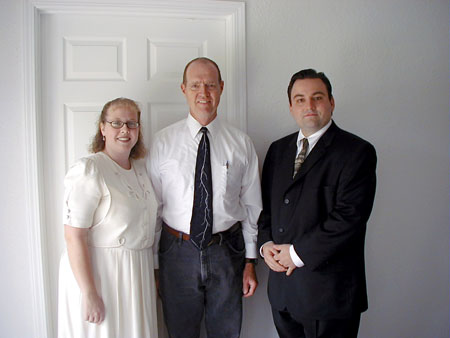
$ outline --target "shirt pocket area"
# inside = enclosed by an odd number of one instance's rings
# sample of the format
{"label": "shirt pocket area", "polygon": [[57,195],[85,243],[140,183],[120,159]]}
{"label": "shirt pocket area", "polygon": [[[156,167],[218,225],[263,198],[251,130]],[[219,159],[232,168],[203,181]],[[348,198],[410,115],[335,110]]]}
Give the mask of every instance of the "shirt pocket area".
{"label": "shirt pocket area", "polygon": [[228,198],[239,198],[241,190],[243,177],[245,168],[243,164],[239,162],[235,161],[236,162],[228,162],[225,166],[225,196]]}

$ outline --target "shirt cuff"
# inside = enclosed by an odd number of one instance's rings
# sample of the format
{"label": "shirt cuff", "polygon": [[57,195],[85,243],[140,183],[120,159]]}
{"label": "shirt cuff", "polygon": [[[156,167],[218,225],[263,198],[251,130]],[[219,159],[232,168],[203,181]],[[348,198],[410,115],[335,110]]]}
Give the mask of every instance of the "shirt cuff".
{"label": "shirt cuff", "polygon": [[261,257],[264,258],[263,251],[264,250],[262,250],[265,245],[269,243],[273,243],[273,241],[268,241],[266,242],[262,245],[261,246],[259,252]]}
{"label": "shirt cuff", "polygon": [[252,243],[246,242],[245,245],[246,252],[245,254],[245,258],[250,258],[252,259],[257,257],[257,253],[256,255],[257,250],[256,243]]}
{"label": "shirt cuff", "polygon": [[291,245],[289,249],[290,255],[291,258],[294,264],[299,268],[304,266],[305,265],[298,255],[297,254],[295,250],[293,245]]}

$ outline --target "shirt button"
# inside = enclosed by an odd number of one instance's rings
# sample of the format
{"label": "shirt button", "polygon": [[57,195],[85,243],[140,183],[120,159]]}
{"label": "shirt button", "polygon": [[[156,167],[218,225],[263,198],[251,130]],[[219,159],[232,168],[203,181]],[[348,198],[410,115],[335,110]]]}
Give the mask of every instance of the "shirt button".
{"label": "shirt button", "polygon": [[286,205],[290,203],[290,201],[287,197],[285,200],[284,198],[284,202]]}
{"label": "shirt button", "polygon": [[284,231],[284,229],[283,228],[279,228],[278,231],[279,233],[283,233]]}
{"label": "shirt button", "polygon": [[118,240],[119,244],[123,245],[125,242],[125,238],[119,238],[119,242]]}

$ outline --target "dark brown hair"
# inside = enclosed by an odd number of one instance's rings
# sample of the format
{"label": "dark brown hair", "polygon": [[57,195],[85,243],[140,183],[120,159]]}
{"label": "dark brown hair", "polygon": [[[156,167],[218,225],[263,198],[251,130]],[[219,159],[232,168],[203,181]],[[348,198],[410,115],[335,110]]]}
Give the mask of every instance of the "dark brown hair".
{"label": "dark brown hair", "polygon": [[290,105],[292,104],[291,99],[291,94],[294,84],[297,80],[308,79],[320,79],[325,85],[327,89],[328,94],[328,98],[331,100],[333,96],[332,95],[332,88],[331,84],[329,80],[323,72],[317,72],[316,70],[312,69],[304,69],[294,74],[291,78],[287,91]]}
{"label": "dark brown hair", "polygon": [[[105,141],[103,140],[103,136],[101,132],[101,123],[105,123],[107,114],[110,109],[115,108],[122,107],[130,109],[137,112],[138,122],[140,123],[141,112],[136,102],[130,99],[126,98],[117,98],[113,100],[106,103],[103,108],[97,123],[97,132],[93,139],[89,149],[91,152],[96,153],[104,150],[105,146]],[[141,131],[142,127],[140,125],[139,130],[138,138],[137,142],[130,152],[130,158],[137,159],[145,157],[147,151],[143,142],[143,137]]]}

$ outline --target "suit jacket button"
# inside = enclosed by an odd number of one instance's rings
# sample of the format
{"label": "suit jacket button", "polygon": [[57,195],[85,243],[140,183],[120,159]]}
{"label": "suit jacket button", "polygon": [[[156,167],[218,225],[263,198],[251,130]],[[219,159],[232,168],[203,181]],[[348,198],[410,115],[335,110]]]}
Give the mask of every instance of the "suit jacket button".
{"label": "suit jacket button", "polygon": [[284,202],[286,205],[290,203],[290,201],[287,197],[285,200],[284,198]]}
{"label": "suit jacket button", "polygon": [[278,229],[279,233],[283,233],[284,231],[284,229],[282,228],[280,228]]}

